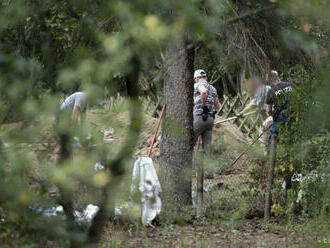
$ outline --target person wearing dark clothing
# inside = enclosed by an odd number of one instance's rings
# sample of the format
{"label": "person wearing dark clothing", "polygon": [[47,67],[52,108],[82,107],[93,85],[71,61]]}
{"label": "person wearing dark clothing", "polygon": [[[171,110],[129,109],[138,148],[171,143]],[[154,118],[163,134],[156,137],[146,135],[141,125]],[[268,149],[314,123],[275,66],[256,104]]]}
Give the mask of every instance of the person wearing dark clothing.
{"label": "person wearing dark clothing", "polygon": [[293,96],[293,92],[295,87],[296,87],[294,83],[285,82],[281,82],[276,71],[271,71],[276,75],[271,89],[268,93],[266,101],[267,107],[267,114],[273,117],[273,123],[270,129],[270,132],[268,138],[268,144],[269,146],[272,135],[277,134],[279,125],[289,122],[293,114],[291,100]]}

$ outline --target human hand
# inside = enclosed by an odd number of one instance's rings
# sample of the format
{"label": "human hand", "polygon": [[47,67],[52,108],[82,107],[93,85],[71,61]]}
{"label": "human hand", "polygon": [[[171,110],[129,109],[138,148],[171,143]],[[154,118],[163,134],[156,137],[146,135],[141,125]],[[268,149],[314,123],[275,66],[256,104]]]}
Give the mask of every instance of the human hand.
{"label": "human hand", "polygon": [[209,112],[209,108],[207,106],[203,106],[203,111],[204,113],[208,113]]}

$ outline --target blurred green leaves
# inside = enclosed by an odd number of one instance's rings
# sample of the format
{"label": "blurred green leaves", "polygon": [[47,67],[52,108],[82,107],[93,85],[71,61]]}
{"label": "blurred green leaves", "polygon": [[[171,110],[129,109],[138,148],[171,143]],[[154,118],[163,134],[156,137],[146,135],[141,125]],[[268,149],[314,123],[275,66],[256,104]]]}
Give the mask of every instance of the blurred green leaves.
{"label": "blurred green leaves", "polygon": [[[237,42],[241,37],[246,38],[239,30],[249,32],[271,60],[271,65],[280,71],[284,78],[289,78],[301,87],[298,108],[303,125],[297,127],[298,132],[294,136],[295,146],[291,145],[281,162],[282,168],[308,171],[311,163],[314,169],[328,164],[329,158],[326,151],[329,132],[330,113],[330,78],[329,35],[330,25],[328,1],[288,1],[284,0],[272,1],[277,9],[276,14],[271,20],[266,12],[244,18],[229,26],[227,21],[253,11],[262,9],[262,1],[241,1],[242,6],[231,1],[164,0],[108,1],[73,0],[69,1],[13,0],[0,0],[0,125],[0,141],[5,144],[0,149],[0,175],[4,183],[0,190],[0,216],[5,218],[6,222],[0,222],[0,228],[7,233],[16,232],[22,235],[28,230],[34,230],[44,236],[42,230],[46,231],[45,239],[49,238],[67,241],[71,233],[64,228],[63,220],[55,219],[49,220],[28,211],[27,206],[53,206],[57,200],[48,196],[48,190],[56,184],[72,192],[76,199],[86,192],[86,199],[97,201],[99,196],[96,191],[113,180],[112,174],[102,172],[95,172],[93,166],[105,153],[110,159],[116,157],[123,144],[122,140],[127,134],[132,141],[137,139],[138,133],[128,133],[128,110],[133,109],[134,115],[140,110],[124,100],[120,101],[110,110],[102,110],[95,104],[100,100],[115,96],[119,92],[125,96],[125,77],[135,69],[131,58],[138,58],[141,65],[141,75],[156,88],[161,88],[163,56],[166,44],[180,38],[185,31],[189,34],[191,46],[196,45],[198,66],[211,69],[209,76],[218,69],[220,78],[216,81],[218,88],[229,83],[222,80],[224,73],[236,78],[238,69],[247,69],[247,61],[259,62],[259,58],[251,49]],[[75,149],[73,158],[57,166],[59,150],[54,132],[55,116],[59,112],[60,98],[64,95],[78,90],[87,92],[90,112],[85,127],[73,128],[68,117],[58,127],[60,131],[67,131],[71,139],[76,136],[81,139],[82,150]],[[102,144],[104,130],[114,129],[115,141],[111,146]],[[118,202],[128,196],[129,175],[119,193]],[[184,135],[174,120],[169,120],[168,125],[172,125],[174,134]],[[218,142],[222,149],[214,148],[214,153],[221,156],[224,142]],[[90,133],[93,138],[92,145],[82,142]],[[263,42],[265,30],[270,40],[275,39],[274,43]],[[132,126],[134,132],[142,124],[137,120]],[[130,158],[125,158],[125,166],[130,167]],[[279,36],[273,36],[272,28],[277,29]],[[221,169],[226,169],[228,164],[220,163]],[[234,56],[230,49],[243,56]],[[297,153],[297,159],[292,159],[292,153]],[[252,29],[260,26],[266,29]],[[57,224],[52,228],[49,222]],[[161,95],[156,89],[157,98]],[[240,24],[244,28],[236,29]],[[219,161],[213,165],[219,167]]]}

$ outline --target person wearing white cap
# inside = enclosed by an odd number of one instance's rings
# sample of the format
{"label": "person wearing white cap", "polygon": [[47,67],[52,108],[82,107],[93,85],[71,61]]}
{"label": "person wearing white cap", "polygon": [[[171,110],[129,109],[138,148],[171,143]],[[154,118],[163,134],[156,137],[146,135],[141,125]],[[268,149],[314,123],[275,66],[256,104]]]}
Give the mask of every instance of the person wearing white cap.
{"label": "person wearing white cap", "polygon": [[[194,82],[195,80],[194,89],[194,110],[193,114],[194,120],[193,124],[194,132],[194,144],[196,143],[199,136],[201,136],[203,149],[207,152],[208,150],[208,146],[211,142],[212,138],[212,131],[214,123],[215,114],[219,107],[219,102],[218,98],[217,91],[213,86],[208,83],[205,71],[201,69],[195,71],[194,76]],[[209,172],[205,172],[205,179],[214,179],[213,173]]]}
{"label": "person wearing white cap", "polygon": [[202,146],[205,151],[212,140],[212,132],[214,121],[215,113],[219,108],[219,103],[218,99],[217,90],[211,85],[207,81],[206,72],[201,69],[195,71],[194,76],[194,82],[195,80],[194,89],[194,110],[193,114],[194,118],[194,128],[195,144],[200,134],[202,138]]}

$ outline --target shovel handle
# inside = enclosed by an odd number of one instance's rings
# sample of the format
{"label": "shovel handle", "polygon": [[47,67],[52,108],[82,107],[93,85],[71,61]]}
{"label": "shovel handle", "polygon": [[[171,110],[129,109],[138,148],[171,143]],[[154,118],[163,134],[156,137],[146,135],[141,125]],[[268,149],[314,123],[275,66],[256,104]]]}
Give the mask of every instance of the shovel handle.
{"label": "shovel handle", "polygon": [[[239,118],[237,116],[233,116],[235,117],[232,117],[222,120],[219,121],[214,123],[214,125],[220,124],[225,122],[237,119]],[[258,111],[252,111],[250,112],[245,114],[241,117],[245,117],[252,114],[256,113]]]}
{"label": "shovel handle", "polygon": [[157,135],[160,125],[162,119],[166,108],[166,104],[164,104],[161,112],[160,117],[158,121],[156,129],[151,143],[148,153],[148,157],[150,157],[154,144],[157,138]]}

